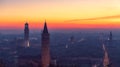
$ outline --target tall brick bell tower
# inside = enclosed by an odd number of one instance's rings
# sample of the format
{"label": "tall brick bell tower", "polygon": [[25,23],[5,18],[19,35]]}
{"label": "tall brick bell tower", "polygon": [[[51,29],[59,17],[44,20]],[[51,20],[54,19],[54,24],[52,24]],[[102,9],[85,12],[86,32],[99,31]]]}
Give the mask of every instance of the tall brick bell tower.
{"label": "tall brick bell tower", "polygon": [[49,67],[50,63],[50,47],[49,49],[50,43],[50,39],[47,27],[46,20],[44,26],[44,27],[41,37],[41,45],[42,43],[41,48],[41,61],[42,67]]}

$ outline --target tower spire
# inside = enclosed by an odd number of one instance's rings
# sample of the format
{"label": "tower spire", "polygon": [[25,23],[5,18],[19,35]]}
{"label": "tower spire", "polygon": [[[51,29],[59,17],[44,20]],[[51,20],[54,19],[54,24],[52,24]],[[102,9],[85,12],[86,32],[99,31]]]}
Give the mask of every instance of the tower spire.
{"label": "tower spire", "polygon": [[43,33],[48,33],[48,30],[46,20],[45,21],[44,26]]}
{"label": "tower spire", "polygon": [[41,37],[41,61],[42,67],[49,67],[50,63],[50,46],[49,48],[50,43],[50,39],[47,27],[46,21],[45,20],[44,27]]}

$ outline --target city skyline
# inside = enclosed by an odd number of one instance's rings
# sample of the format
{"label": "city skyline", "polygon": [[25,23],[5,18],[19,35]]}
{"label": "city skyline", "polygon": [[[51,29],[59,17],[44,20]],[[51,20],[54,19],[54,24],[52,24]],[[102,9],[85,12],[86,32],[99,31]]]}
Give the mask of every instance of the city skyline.
{"label": "city skyline", "polygon": [[17,30],[20,29],[20,30],[23,29],[24,25],[23,25],[26,21],[29,22],[31,30],[32,29],[39,29],[43,27],[44,26],[42,26],[45,19],[47,19],[49,25],[49,29],[84,29],[88,29],[92,28],[97,29],[97,28],[106,29],[119,29],[120,27],[120,12],[119,14],[120,10],[119,0],[99,0],[63,0],[58,1],[54,0],[51,1],[47,0],[35,0],[37,1],[29,0],[19,0],[19,1],[14,0],[8,1],[10,0],[1,0],[0,3],[0,30],[13,29]]}
{"label": "city skyline", "polygon": [[120,44],[120,12],[120,0],[0,0],[0,67],[120,67],[119,60],[120,62]]}

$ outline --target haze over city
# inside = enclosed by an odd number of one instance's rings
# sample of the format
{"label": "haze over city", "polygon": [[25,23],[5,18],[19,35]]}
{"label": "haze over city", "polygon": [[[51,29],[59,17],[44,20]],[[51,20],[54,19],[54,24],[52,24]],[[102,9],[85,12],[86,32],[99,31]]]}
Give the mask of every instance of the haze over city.
{"label": "haze over city", "polygon": [[0,0],[0,67],[120,67],[120,4],[120,0]]}

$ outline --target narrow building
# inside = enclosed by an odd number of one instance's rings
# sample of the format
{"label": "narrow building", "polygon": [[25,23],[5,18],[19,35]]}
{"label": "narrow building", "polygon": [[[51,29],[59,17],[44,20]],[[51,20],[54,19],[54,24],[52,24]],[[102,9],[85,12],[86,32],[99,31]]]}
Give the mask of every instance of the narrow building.
{"label": "narrow building", "polygon": [[112,32],[110,32],[109,36],[109,40],[112,41]]}
{"label": "narrow building", "polygon": [[50,43],[50,36],[49,38],[50,34],[49,36],[47,25],[45,20],[44,28],[41,36],[41,63],[42,67],[49,67],[50,65],[50,47],[49,49]]}
{"label": "narrow building", "polygon": [[30,46],[29,43],[29,27],[28,23],[25,23],[24,34],[24,41],[25,43],[24,47],[29,47]]}

